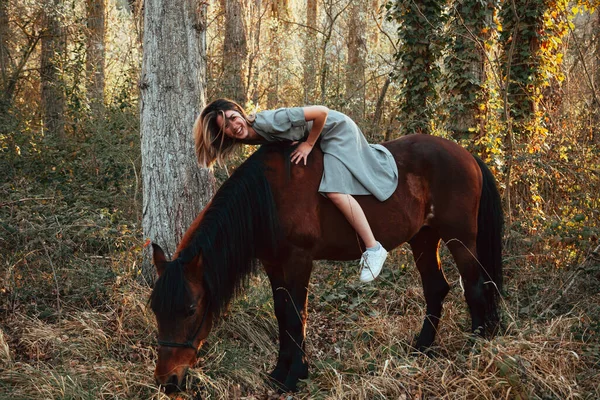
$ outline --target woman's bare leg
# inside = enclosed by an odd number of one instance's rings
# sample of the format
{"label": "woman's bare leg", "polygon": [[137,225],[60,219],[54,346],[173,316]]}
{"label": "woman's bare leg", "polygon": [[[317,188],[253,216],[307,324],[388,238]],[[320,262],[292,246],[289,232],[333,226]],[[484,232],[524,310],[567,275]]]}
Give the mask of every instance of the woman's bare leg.
{"label": "woman's bare leg", "polygon": [[371,248],[377,246],[377,242],[375,239],[367,219],[362,208],[352,195],[337,193],[327,193],[327,197],[335,204],[337,208],[341,211],[348,221],[358,234],[365,244],[366,248]]}
{"label": "woman's bare leg", "polygon": [[338,193],[327,193],[327,195],[343,214],[361,238],[367,248],[362,255],[360,263],[361,268],[360,275],[360,281],[365,283],[374,280],[379,274],[387,257],[387,252],[375,239],[367,219],[362,209],[358,203],[351,195]]}

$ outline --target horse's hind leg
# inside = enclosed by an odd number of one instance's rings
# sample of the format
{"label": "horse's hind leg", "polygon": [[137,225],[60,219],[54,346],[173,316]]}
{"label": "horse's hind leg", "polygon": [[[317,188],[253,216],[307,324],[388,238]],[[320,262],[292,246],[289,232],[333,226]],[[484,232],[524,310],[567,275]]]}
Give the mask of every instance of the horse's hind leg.
{"label": "horse's hind leg", "polygon": [[471,316],[472,328],[472,332],[480,335],[484,335],[486,301],[484,291],[484,278],[482,274],[482,270],[477,259],[476,240],[474,233],[473,235],[459,235],[459,237],[452,237],[444,238],[446,244],[454,258],[460,273],[463,283],[465,293],[465,297]]}
{"label": "horse's hind leg", "polygon": [[438,253],[438,249],[440,238],[439,234],[429,226],[425,226],[409,242],[411,246],[416,264],[422,280],[427,309],[427,313],[420,333],[415,346],[419,351],[424,351],[433,343],[437,330],[442,311],[442,306],[444,299],[448,293],[449,287],[440,264]]}

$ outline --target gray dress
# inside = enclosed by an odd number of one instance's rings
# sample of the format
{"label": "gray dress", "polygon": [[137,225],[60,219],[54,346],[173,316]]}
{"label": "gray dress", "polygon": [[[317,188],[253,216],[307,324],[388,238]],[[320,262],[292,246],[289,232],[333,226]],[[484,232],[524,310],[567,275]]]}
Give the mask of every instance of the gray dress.
{"label": "gray dress", "polygon": [[[324,172],[319,188],[319,193],[342,193],[354,195],[374,195],[378,200],[383,201],[390,197],[396,189],[398,182],[398,171],[396,163],[390,152],[383,146],[376,144],[369,144],[355,122],[344,114],[336,111],[330,110],[324,127],[320,136],[320,147],[324,154]],[[312,123],[305,120],[303,108],[299,107],[264,111],[257,113],[253,126],[257,134],[268,141],[299,141],[308,136]]]}

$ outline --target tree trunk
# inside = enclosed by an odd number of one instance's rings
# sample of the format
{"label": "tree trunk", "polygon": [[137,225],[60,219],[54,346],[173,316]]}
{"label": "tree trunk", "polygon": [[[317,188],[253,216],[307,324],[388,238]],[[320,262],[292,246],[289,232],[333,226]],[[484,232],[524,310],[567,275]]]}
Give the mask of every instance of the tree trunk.
{"label": "tree trunk", "polygon": [[366,48],[364,6],[363,1],[355,1],[349,11],[350,13],[348,22],[347,45],[347,52],[348,56],[346,68],[346,90],[345,97],[348,104],[348,115],[352,118],[359,121],[364,119],[365,83],[365,72]]}
{"label": "tree trunk", "polygon": [[271,24],[270,33],[271,37],[269,63],[269,89],[267,95],[267,108],[272,109],[280,106],[280,98],[279,93],[281,81],[280,75],[282,51],[281,40],[281,36],[284,29],[281,20],[288,17],[288,4],[287,0],[274,0],[271,4]]}
{"label": "tree trunk", "polygon": [[[192,130],[195,118],[205,101],[206,3],[201,0],[184,0],[175,2],[168,0],[146,0],[144,7],[144,26],[142,75],[140,84],[141,94],[141,139],[143,194],[143,211],[142,224],[145,237],[161,245],[168,255],[172,256],[185,231],[214,193],[214,177],[210,171],[198,167],[195,157]],[[142,267],[142,276],[150,283],[155,273],[147,256]]]}
{"label": "tree trunk", "polygon": [[8,74],[9,68],[9,59],[8,40],[9,36],[8,13],[8,0],[0,0],[0,74],[1,82],[3,83],[7,81]]}
{"label": "tree trunk", "polygon": [[105,76],[104,71],[105,49],[105,5],[104,0],[86,0],[87,12],[87,26],[88,30],[87,45],[86,69],[88,90],[87,90],[89,105],[95,118],[101,118],[104,112],[104,80]]}
{"label": "tree trunk", "polygon": [[521,136],[526,137],[526,128],[535,117],[539,101],[539,92],[544,78],[543,73],[540,69],[539,45],[539,37],[544,36],[544,12],[547,6],[542,0],[529,1],[523,0],[517,0],[503,4],[501,11],[501,17],[503,28],[500,39],[503,49],[503,55],[502,62],[504,73],[507,77],[506,89],[509,108],[517,130]]}
{"label": "tree trunk", "polygon": [[63,114],[64,116],[65,100],[64,85],[61,78],[62,61],[61,58],[65,56],[66,44],[64,32],[59,16],[58,8],[61,4],[61,0],[52,0],[53,7],[46,7],[46,11],[44,17],[44,31],[41,38],[42,46],[40,63],[41,93],[44,129],[47,136],[58,139],[64,139],[65,134]]}
{"label": "tree trunk", "polygon": [[247,91],[252,91],[248,95],[254,105],[259,103],[260,94],[258,82],[259,82],[260,68],[257,64],[257,61],[261,53],[261,43],[262,21],[263,23],[262,13],[263,5],[261,0],[255,0],[251,4],[251,12],[253,16],[250,26],[254,28],[249,31],[251,37],[248,39],[252,42],[251,52],[248,60],[247,77],[246,83]]}
{"label": "tree trunk", "polygon": [[595,82],[592,88],[593,92],[593,113],[594,127],[592,130],[592,139],[595,144],[600,144],[600,103],[598,100],[600,97],[600,9],[596,9],[596,19],[595,23],[596,29],[593,30],[592,37],[593,42],[596,44],[595,51],[595,66],[594,80]]}
{"label": "tree trunk", "polygon": [[[10,63],[9,54],[8,39],[10,34],[8,22],[8,0],[0,0],[0,89],[2,93],[0,96],[0,121],[5,117],[10,105],[10,101],[12,95],[8,96],[8,87],[10,70],[9,63]],[[2,127],[0,127],[0,132],[3,132]]]}
{"label": "tree trunk", "polygon": [[455,34],[447,56],[445,60],[447,78],[443,80],[446,86],[451,85],[446,95],[449,113],[449,129],[456,138],[471,136],[471,129],[477,129],[476,135],[481,136],[485,134],[486,108],[489,96],[485,87],[487,79],[487,69],[488,65],[485,51],[486,43],[490,38],[493,27],[493,9],[491,4],[472,0],[465,0],[457,3],[452,12],[451,26]]}
{"label": "tree trunk", "polygon": [[225,33],[223,47],[223,80],[221,87],[223,96],[234,100],[244,106],[247,100],[247,94],[244,81],[244,65],[248,54],[247,47],[246,31],[244,23],[244,18],[243,3],[239,0],[225,0]]}
{"label": "tree trunk", "polygon": [[385,98],[392,78],[388,75],[380,92],[377,101],[373,119],[373,123],[376,125],[380,124],[383,111]]}
{"label": "tree trunk", "polygon": [[401,103],[399,111],[399,118],[402,122],[401,129],[402,134],[423,133],[427,134],[431,133],[431,118],[436,113],[439,96],[437,84],[439,82],[440,70],[438,60],[442,52],[442,39],[440,33],[443,27],[445,2],[438,0],[424,0],[420,2],[415,2],[411,0],[397,0],[392,9],[392,14],[400,25],[397,33],[402,44],[398,50],[396,56],[401,69]]}
{"label": "tree trunk", "polygon": [[316,96],[316,69],[317,55],[315,50],[318,48],[317,43],[316,31],[317,27],[318,4],[317,0],[307,0],[306,20],[307,30],[305,36],[304,58],[303,69],[303,77],[304,99],[305,104],[314,104]]}

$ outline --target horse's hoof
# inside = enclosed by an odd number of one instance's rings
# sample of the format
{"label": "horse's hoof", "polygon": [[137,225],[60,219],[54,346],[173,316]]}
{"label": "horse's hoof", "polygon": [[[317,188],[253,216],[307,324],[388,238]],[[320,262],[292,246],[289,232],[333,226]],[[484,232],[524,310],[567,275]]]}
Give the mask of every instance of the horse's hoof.
{"label": "horse's hoof", "polygon": [[282,369],[275,368],[268,376],[268,382],[273,389],[277,390],[278,393],[284,393],[288,391],[288,390],[285,384],[285,381],[287,377],[287,372]]}
{"label": "horse's hoof", "polygon": [[286,392],[294,392],[292,393],[298,392],[298,378],[291,378],[288,376],[287,380],[286,378],[285,387],[287,388]]}
{"label": "horse's hoof", "polygon": [[424,355],[430,358],[435,358],[440,354],[436,350],[432,343],[425,344],[421,342],[417,339],[410,354],[416,357]]}

